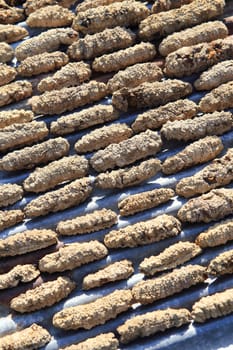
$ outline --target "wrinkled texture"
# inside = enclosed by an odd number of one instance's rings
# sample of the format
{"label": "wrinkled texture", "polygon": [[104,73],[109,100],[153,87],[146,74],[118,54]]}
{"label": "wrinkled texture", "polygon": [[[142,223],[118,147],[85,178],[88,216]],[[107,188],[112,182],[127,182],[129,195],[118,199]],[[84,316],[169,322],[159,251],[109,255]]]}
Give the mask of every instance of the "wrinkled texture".
{"label": "wrinkled texture", "polygon": [[0,232],[21,222],[24,220],[24,215],[23,211],[19,210],[7,210],[3,211],[0,211]]}
{"label": "wrinkled texture", "polygon": [[0,23],[3,24],[13,24],[15,23],[24,21],[25,16],[24,15],[24,11],[21,9],[16,7],[12,7],[7,4],[4,0],[0,0]]}
{"label": "wrinkled texture", "polygon": [[72,219],[64,221],[60,221],[57,226],[56,231],[61,235],[67,235],[65,236],[80,234],[84,234],[94,232],[108,228],[112,226],[117,223],[117,214],[111,210],[106,208],[94,211],[85,215],[76,217]]}
{"label": "wrinkled texture", "polygon": [[52,122],[50,129],[51,133],[57,135],[63,135],[71,133],[77,131],[89,128],[89,127],[101,124],[104,124],[108,122],[113,121],[119,118],[119,112],[112,107],[112,105],[99,105],[95,105],[95,106],[84,109],[79,112],[77,112],[63,116]]}
{"label": "wrinkled texture", "polygon": [[20,40],[29,35],[29,34],[26,28],[17,25],[11,24],[6,25],[4,24],[0,24],[0,41],[3,42],[1,41],[8,43],[16,42]]}
{"label": "wrinkled texture", "polygon": [[110,264],[104,268],[94,273],[85,276],[83,280],[82,289],[87,290],[94,288],[99,287],[108,283],[126,279],[134,273],[134,269],[131,261],[127,260],[123,260]]}
{"label": "wrinkled texture", "polygon": [[45,282],[36,288],[27,290],[25,293],[20,294],[11,300],[10,307],[14,310],[20,313],[25,313],[34,311],[39,310],[43,308],[51,306],[65,298],[75,289],[76,285],[74,282],[67,277],[58,277],[56,280]]}
{"label": "wrinkled texture", "polygon": [[216,110],[222,111],[220,110],[228,109],[233,107],[233,81],[230,81],[230,82],[223,84],[212,90],[201,99],[199,103],[199,106],[202,112],[212,112]]}
{"label": "wrinkled texture", "polygon": [[163,104],[179,99],[188,95],[192,93],[192,88],[191,84],[179,80],[173,79],[175,80],[169,80],[158,82],[144,83],[134,88],[123,88],[113,93],[112,102],[113,106],[121,111],[127,112],[129,109],[138,110],[136,109],[157,107]]}
{"label": "wrinkled texture", "polygon": [[25,123],[29,122],[33,120],[34,114],[32,111],[29,111],[21,109],[12,109],[14,110],[2,111],[0,113],[0,129],[4,128],[10,125],[17,123]]}
{"label": "wrinkled texture", "polygon": [[173,156],[167,158],[162,165],[162,172],[165,174],[173,174],[193,166],[204,163],[215,158],[224,148],[224,147],[220,138],[216,136],[208,136],[204,138],[194,142],[187,146],[181,151],[177,153]]}
{"label": "wrinkled texture", "polygon": [[118,26],[126,26],[126,27],[139,25],[140,21],[148,16],[150,12],[148,8],[143,4],[139,2],[133,1],[125,1],[113,3],[107,6],[99,6],[96,8],[89,8],[83,12],[78,12],[74,19],[72,27],[76,30],[81,32],[84,34],[89,34],[99,32],[107,28],[112,28]]}
{"label": "wrinkled texture", "polygon": [[100,100],[108,94],[107,87],[104,83],[95,81],[94,80],[76,87],[72,87],[64,88],[60,90],[55,90],[46,92],[39,96],[33,96],[30,100],[33,112],[40,114],[47,114],[51,115],[56,114],[60,114],[67,111],[71,111],[76,108],[81,107],[87,104]]}
{"label": "wrinkled texture", "polygon": [[91,35],[87,35],[83,38],[81,38],[73,43],[68,49],[67,52],[70,58],[75,59],[73,60],[89,59],[108,53],[121,49],[124,49],[134,44],[136,39],[136,35],[129,29],[124,28],[120,27],[116,27],[112,29],[105,29],[104,31]]}
{"label": "wrinkled texture", "polygon": [[23,198],[23,189],[20,185],[14,184],[9,184],[4,184],[0,185],[0,207],[7,207],[7,206],[15,203]]}
{"label": "wrinkled texture", "polygon": [[34,323],[29,327],[11,334],[5,336],[0,338],[0,346],[1,350],[20,350],[37,349],[41,347],[46,345],[51,340],[51,336],[48,331],[44,328]]}
{"label": "wrinkled texture", "polygon": [[183,222],[187,222],[194,223],[203,222],[207,223],[212,221],[216,221],[223,218],[228,215],[233,213],[233,189],[220,188],[222,189],[212,190],[208,193],[202,195],[198,197],[191,199],[182,206],[178,212],[178,218]]}
{"label": "wrinkled texture", "polygon": [[104,73],[114,71],[118,71],[127,67],[141,62],[145,62],[153,60],[156,55],[156,50],[154,45],[150,43],[142,43],[124,49],[95,58],[93,62],[92,67],[95,71],[104,72]]}
{"label": "wrinkled texture", "polygon": [[96,178],[96,183],[95,181],[96,186],[102,189],[116,189],[116,188],[120,189],[128,187],[137,185],[150,178],[154,176],[159,172],[161,168],[161,164],[160,160],[156,159],[150,159],[140,163],[139,165],[134,166],[109,172],[99,174]]}
{"label": "wrinkled texture", "polygon": [[142,245],[150,244],[156,242],[163,240],[167,238],[177,236],[181,231],[181,224],[179,220],[174,217],[169,215],[164,214],[156,217],[152,219],[145,221],[138,222],[134,224],[127,226],[118,230],[113,230],[104,236],[104,241],[105,245],[109,248],[115,248],[136,247]]}
{"label": "wrinkled texture", "polygon": [[107,85],[110,92],[113,92],[120,89],[124,87],[128,87],[132,88],[137,86],[142,83],[147,82],[160,81],[163,77],[163,73],[161,69],[156,62],[150,62],[146,63],[139,63],[125,69],[117,73],[108,81]]}
{"label": "wrinkled texture", "polygon": [[215,276],[218,276],[228,274],[233,274],[233,250],[229,250],[220,254],[210,261],[209,266],[208,264],[207,270],[208,274]]}
{"label": "wrinkled texture", "polygon": [[26,77],[29,77],[34,75],[38,75],[42,73],[46,73],[60,68],[68,63],[69,59],[67,55],[66,54],[62,52],[56,51],[57,52],[48,53],[44,53],[30,57],[27,58],[21,62],[17,69],[19,75]]}
{"label": "wrinkled texture", "polygon": [[160,13],[158,12],[168,11],[175,8],[178,8],[186,4],[188,4],[195,0],[155,0],[155,1],[152,7],[152,13]]}
{"label": "wrinkled texture", "polygon": [[176,186],[176,193],[181,196],[188,198],[198,194],[202,194],[208,192],[214,188],[221,187],[230,183],[233,179],[233,149],[229,149],[223,157],[215,159],[208,165],[198,172],[197,172],[192,176],[184,178],[179,181]]}
{"label": "wrinkled texture", "polygon": [[86,158],[74,155],[74,156],[63,157],[59,160],[52,162],[45,166],[40,168],[36,168],[24,181],[23,184],[24,189],[29,192],[34,192],[36,193],[45,191],[53,188],[59,184],[65,181],[69,181],[84,177],[88,175],[88,170],[89,168],[88,161]]}
{"label": "wrinkled texture", "polygon": [[24,41],[19,44],[16,49],[15,53],[17,60],[21,61],[29,57],[47,52],[52,52],[58,50],[61,45],[70,45],[77,40],[79,36],[77,32],[70,28],[55,28],[57,29],[52,29],[45,31],[38,35]]}
{"label": "wrinkled texture", "polygon": [[233,240],[233,221],[231,220],[224,220],[226,221],[221,221],[215,225],[212,226],[207,230],[203,232],[198,235],[195,241],[199,246],[203,248],[212,247],[225,244],[229,241]]}
{"label": "wrinkled texture", "polygon": [[77,153],[83,153],[90,152],[104,148],[111,144],[115,144],[128,139],[132,136],[133,132],[125,123],[120,124],[113,124],[106,126],[101,127],[103,128],[98,128],[90,132],[82,137],[76,142],[74,147]]}
{"label": "wrinkled texture", "polygon": [[171,199],[174,195],[175,193],[172,189],[168,188],[158,188],[160,189],[155,189],[150,191],[142,192],[132,195],[129,196],[119,202],[118,203],[118,207],[121,216],[127,216],[156,207],[163,203],[165,203]]}
{"label": "wrinkled texture", "polygon": [[92,191],[92,187],[91,180],[85,176],[84,178],[76,180],[58,189],[41,195],[37,197],[27,204],[24,208],[24,210],[26,217],[35,217],[47,215],[47,214],[65,210],[66,209],[71,207],[76,206],[84,202],[90,195]]}
{"label": "wrinkled texture", "polygon": [[215,318],[227,315],[233,312],[233,289],[227,289],[225,291],[213,294],[202,298],[193,305],[191,315],[195,322],[202,323],[212,318]]}
{"label": "wrinkled texture", "polygon": [[186,309],[175,309],[167,308],[169,309],[155,311],[146,313],[138,316],[133,317],[117,328],[117,332],[119,333],[120,337],[120,341],[123,343],[128,343],[142,337],[147,337],[156,333],[175,327],[179,327],[183,325],[191,322],[191,317],[190,312]]}
{"label": "wrinkled texture", "polygon": [[210,68],[206,71],[202,73],[198,79],[194,82],[194,85],[197,90],[210,90],[215,88],[222,84],[226,83],[233,80],[233,60],[227,60],[217,64]]}
{"label": "wrinkled texture", "polygon": [[49,5],[38,9],[29,15],[26,21],[27,25],[30,27],[50,28],[57,27],[70,26],[72,23],[74,16],[74,14],[69,10],[68,9],[58,5]]}
{"label": "wrinkled texture", "polygon": [[0,240],[0,257],[3,257],[20,255],[40,249],[53,245],[57,243],[57,237],[56,233],[51,230],[43,229],[35,229],[31,230],[27,230],[23,232],[17,233],[6,238]]}
{"label": "wrinkled texture", "polygon": [[158,272],[172,269],[190,260],[196,256],[202,253],[202,249],[196,244],[188,241],[186,242],[181,241],[177,243],[172,245],[171,245],[160,253],[159,255],[155,256],[150,256],[149,258],[145,258],[140,264],[139,267],[141,272],[148,276],[152,276]]}
{"label": "wrinkled texture", "polygon": [[133,163],[137,160],[145,158],[151,155],[155,155],[158,151],[159,152],[162,146],[162,141],[160,136],[156,131],[147,130],[147,131],[134,136],[126,140],[124,140],[118,143],[114,143],[106,147],[105,149],[97,151],[91,158],[90,161],[91,166],[98,172],[105,171],[108,169],[113,169],[116,167],[122,167]]}
{"label": "wrinkled texture", "polygon": [[0,42],[0,61],[1,63],[5,63],[11,61],[13,59],[14,55],[14,51],[12,47],[8,44],[4,42]]}
{"label": "wrinkled texture", "polygon": [[75,268],[79,267],[85,264],[102,259],[108,255],[108,251],[106,247],[101,243],[95,240],[87,242],[79,243],[73,243],[60,248],[58,252],[46,255],[39,261],[39,267],[40,271],[51,273],[57,272],[61,272],[67,270],[71,270]]}
{"label": "wrinkled texture", "polygon": [[197,114],[198,108],[196,104],[193,101],[186,99],[182,100],[178,100],[174,102],[171,102],[163,106],[157,107],[159,108],[149,110],[143,113],[138,115],[135,120],[131,126],[134,132],[139,132],[144,131],[147,129],[157,129],[159,128],[168,121],[191,119],[193,117]]}
{"label": "wrinkled texture", "polygon": [[197,117],[193,119],[173,121],[169,121],[163,126],[161,130],[161,134],[168,140],[186,141],[193,141],[209,135],[221,135],[226,132],[232,129],[232,114],[229,112],[214,112],[209,114],[204,114],[203,116]]}
{"label": "wrinkled texture", "polygon": [[28,15],[32,13],[40,8],[50,5],[59,5],[65,7],[63,8],[68,8],[76,2],[76,0],[26,0],[26,1],[23,5],[23,7],[25,10],[26,15]]}
{"label": "wrinkled texture", "polygon": [[30,144],[35,143],[44,139],[49,135],[49,131],[45,122],[31,121],[33,122],[22,124],[23,123],[18,124],[14,124],[6,127],[0,130],[0,152],[15,148]]}
{"label": "wrinkled texture", "polygon": [[152,303],[158,300],[163,299],[167,297],[180,292],[193,286],[197,284],[205,281],[206,277],[206,268],[202,266],[198,265],[188,265],[172,271],[154,279],[149,279],[138,283],[133,287],[132,292],[135,301],[141,303],[142,305]]}
{"label": "wrinkled texture", "polygon": [[178,32],[183,29],[205,22],[218,16],[222,14],[224,9],[225,4],[225,0],[195,0],[189,4],[181,6],[180,8],[171,10],[166,12],[162,12],[158,14],[153,14],[142,21],[139,26],[139,35],[142,40],[153,40],[157,38],[162,36],[166,36],[174,32]]}
{"label": "wrinkled texture", "polygon": [[38,91],[42,92],[61,89],[65,87],[69,87],[79,85],[84,82],[89,80],[91,75],[91,71],[89,65],[83,62],[77,62],[79,63],[72,62],[67,64],[51,76],[45,78],[40,81],[37,87]]}
{"label": "wrinkled texture", "polygon": [[192,28],[189,28],[179,32],[170,35],[164,39],[161,43],[159,47],[159,51],[161,55],[166,56],[171,53],[183,47],[190,46],[206,42],[210,42],[214,40],[221,39],[225,38],[228,34],[228,30],[224,23],[220,21],[213,21],[198,25]]}
{"label": "wrinkled texture", "polygon": [[17,74],[16,69],[12,67],[5,64],[0,64],[0,86],[7,84],[14,80]]}
{"label": "wrinkled texture", "polygon": [[77,5],[76,10],[77,13],[84,11],[85,11],[91,8],[95,8],[100,6],[104,6],[112,4],[116,2],[121,2],[124,0],[85,0],[83,1]]}
{"label": "wrinkled texture", "polygon": [[17,102],[31,96],[32,94],[32,86],[30,82],[22,80],[23,81],[17,81],[0,87],[0,107],[10,104],[14,102]]}
{"label": "wrinkled texture", "polygon": [[119,346],[119,342],[118,341],[113,333],[103,333],[93,338],[89,338],[86,340],[80,343],[76,344],[63,348],[63,350],[113,350],[117,350]]}
{"label": "wrinkled texture", "polygon": [[68,154],[70,146],[67,140],[60,137],[60,138],[51,139],[30,147],[26,147],[20,150],[14,151],[9,153],[2,158],[0,162],[0,169],[6,171],[14,171],[24,169],[32,169],[35,165],[47,163],[54,160],[58,159]]}
{"label": "wrinkled texture", "polygon": [[26,283],[31,281],[38,277],[40,274],[39,270],[33,265],[29,264],[24,264],[26,265],[18,265],[14,267],[8,272],[0,275],[0,290],[10,288],[16,287],[20,282]]}
{"label": "wrinkled texture", "polygon": [[115,290],[115,291],[90,303],[67,308],[55,314],[53,318],[53,325],[56,327],[67,330],[72,329],[80,329],[78,328],[90,329],[98,325],[105,324],[108,320],[116,318],[119,314],[129,309],[133,303],[133,299],[132,294],[130,290]]}

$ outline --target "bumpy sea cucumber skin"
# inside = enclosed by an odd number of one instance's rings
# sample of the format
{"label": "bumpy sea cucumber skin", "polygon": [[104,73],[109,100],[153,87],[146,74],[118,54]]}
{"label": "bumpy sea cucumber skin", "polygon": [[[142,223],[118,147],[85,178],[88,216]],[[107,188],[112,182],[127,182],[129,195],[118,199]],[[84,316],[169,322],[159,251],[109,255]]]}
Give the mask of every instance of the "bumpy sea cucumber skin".
{"label": "bumpy sea cucumber skin", "polygon": [[0,24],[0,41],[3,42],[10,43],[18,41],[29,35],[27,29],[23,27],[17,25],[11,24]]}
{"label": "bumpy sea cucumber skin", "polygon": [[65,8],[68,8],[76,2],[76,0],[26,0],[26,1],[23,5],[23,7],[27,16],[29,15],[40,8],[51,5],[59,5]]}
{"label": "bumpy sea cucumber skin", "polygon": [[168,140],[186,141],[194,141],[206,136],[217,135],[221,135],[226,132],[232,129],[232,113],[223,111],[221,112],[216,112],[205,114],[202,116],[192,119],[173,121],[169,121],[163,126],[161,130],[161,134]]}
{"label": "bumpy sea cucumber skin", "polygon": [[4,42],[0,42],[0,63],[4,63],[8,62],[12,60],[14,56],[14,51],[12,47],[8,44]]}
{"label": "bumpy sea cucumber skin", "polygon": [[46,73],[58,69],[67,64],[69,60],[68,56],[65,53],[57,51],[56,52],[48,53],[44,53],[30,57],[27,58],[21,62],[17,69],[19,75],[22,76],[26,77],[30,77],[34,75],[38,75],[42,73]]}
{"label": "bumpy sea cucumber skin", "polygon": [[99,104],[88,108],[81,111],[66,115],[67,116],[62,116],[55,121],[51,123],[50,130],[52,134],[59,135],[63,135],[71,133],[77,131],[89,128],[89,127],[101,124],[104,124],[108,122],[113,121],[119,118],[119,112],[112,107],[112,105],[103,105]]}
{"label": "bumpy sea cucumber skin", "polygon": [[233,312],[233,302],[232,297],[233,293],[233,289],[227,289],[227,290],[207,296],[202,298],[193,305],[191,314],[194,321],[199,323],[203,323],[207,321],[212,318],[216,318],[227,315]]}
{"label": "bumpy sea cucumber skin", "polygon": [[14,67],[9,66],[5,64],[0,64],[0,86],[5,85],[9,83],[14,80],[17,74],[17,73]]}
{"label": "bumpy sea cucumber skin", "polygon": [[52,213],[64,210],[71,207],[76,206],[80,204],[86,200],[90,195],[92,191],[92,187],[91,180],[87,177],[85,177],[80,179],[72,181],[72,182],[57,190],[51,191],[41,195],[27,204],[24,208],[25,215],[28,217],[35,217],[42,216]]}
{"label": "bumpy sea cucumber skin", "polygon": [[155,155],[158,151],[159,152],[162,146],[162,142],[161,138],[157,132],[149,130],[145,132],[141,133],[121,142],[112,144],[106,147],[105,149],[97,151],[91,158],[90,161],[91,166],[98,172],[105,171],[108,169],[112,169],[116,167],[122,167],[133,163],[137,160],[145,158],[151,155]]}
{"label": "bumpy sea cucumber skin", "polygon": [[85,83],[81,85],[76,87],[72,87],[64,88],[60,90],[55,90],[46,92],[39,96],[35,96],[31,98],[31,103],[33,112],[40,114],[46,114],[50,115],[55,114],[60,114],[67,111],[71,111],[76,108],[81,107],[87,104],[95,102],[107,96],[108,92],[107,87],[104,83],[95,81],[90,81],[89,83]]}
{"label": "bumpy sea cucumber skin", "polygon": [[12,109],[14,110],[4,111],[0,112],[0,129],[4,128],[10,125],[17,123],[25,123],[29,122],[33,120],[34,114],[32,111],[29,111],[21,109]]}
{"label": "bumpy sea cucumber skin", "polygon": [[123,343],[128,343],[138,338],[147,337],[154,334],[158,332],[164,331],[171,328],[178,327],[191,322],[191,316],[190,312],[186,309],[175,309],[167,308],[169,309],[155,311],[146,313],[132,318],[128,320],[117,328],[117,331],[120,335],[120,341]]}
{"label": "bumpy sea cucumber skin", "polygon": [[133,195],[131,195],[127,197],[119,202],[118,203],[118,207],[120,211],[120,215],[122,216],[126,216],[133,215],[136,213],[158,206],[163,203],[165,203],[168,201],[173,197],[175,193],[172,189],[168,188],[159,188],[161,189],[157,189],[149,191],[143,192]]}
{"label": "bumpy sea cucumber skin", "polygon": [[44,328],[34,323],[29,327],[22,330],[9,335],[4,336],[0,340],[0,348],[4,350],[20,350],[37,349],[46,345],[51,340],[51,336],[48,331]]}
{"label": "bumpy sea cucumber skin", "polygon": [[26,40],[19,44],[16,49],[15,53],[17,60],[21,61],[29,57],[47,52],[51,52],[59,50],[60,45],[70,45],[77,40],[79,36],[77,32],[70,28],[57,28],[55,29],[51,29],[44,32],[36,36]]}
{"label": "bumpy sea cucumber skin", "polygon": [[5,151],[19,147],[20,147],[41,141],[47,137],[49,133],[49,131],[45,122],[31,121],[33,122],[22,124],[23,123],[18,124],[14,124],[6,127],[0,130],[0,151]]}
{"label": "bumpy sea cucumber skin", "polygon": [[117,214],[111,210],[105,208],[100,210],[96,210],[93,212],[80,216],[74,218],[70,220],[60,221],[57,226],[56,231],[61,235],[76,235],[89,233],[97,231],[108,228],[112,226],[117,223]]}
{"label": "bumpy sea cucumber skin", "polygon": [[211,276],[216,276],[228,274],[232,274],[233,272],[233,251],[231,248],[231,250],[224,252],[218,255],[218,256],[211,260],[208,266],[207,270],[208,274],[213,275]]}
{"label": "bumpy sea cucumber skin", "polygon": [[20,313],[26,313],[42,309],[51,306],[65,298],[75,289],[76,285],[70,278],[66,277],[59,277],[55,280],[42,283],[41,285],[33,289],[30,289],[24,293],[21,294],[12,299],[10,304],[10,308]]}
{"label": "bumpy sea cucumber skin", "polygon": [[0,107],[10,104],[14,102],[17,102],[31,96],[32,94],[32,86],[30,82],[26,81],[20,81],[20,80],[0,87]]}
{"label": "bumpy sea cucumber skin", "polygon": [[203,71],[212,66],[222,61],[232,58],[233,52],[233,40],[230,36],[226,38],[217,40],[207,43],[206,42],[191,46],[181,48],[171,53],[166,57],[165,64],[165,74],[171,77],[180,77],[187,76]]}
{"label": "bumpy sea cucumber skin", "polygon": [[89,64],[87,64],[83,62],[73,62],[66,64],[66,65],[56,72],[50,77],[45,78],[40,81],[37,87],[38,91],[42,92],[61,89],[65,87],[77,86],[84,82],[89,80],[91,75],[91,70]]}
{"label": "bumpy sea cucumber skin", "polygon": [[145,258],[139,265],[141,272],[145,273],[145,275],[152,276],[158,272],[168,270],[174,268],[190,260],[201,253],[202,249],[196,244],[188,241],[186,242],[181,241],[175,244],[171,245],[163,251],[157,256],[150,256],[149,258]]}
{"label": "bumpy sea cucumber skin", "polygon": [[179,80],[173,79],[175,80],[169,80],[158,82],[144,83],[134,88],[123,88],[113,93],[112,102],[113,106],[121,111],[127,112],[130,109],[135,110],[143,108],[148,108],[157,107],[161,105],[166,103],[171,102],[184,97],[192,93],[192,88],[191,84]]}
{"label": "bumpy sea cucumber skin", "polygon": [[213,21],[198,25],[192,28],[189,28],[179,32],[170,35],[162,41],[159,47],[159,51],[161,55],[166,56],[171,53],[183,47],[195,45],[206,42],[210,42],[219,39],[224,39],[228,34],[228,30],[224,23],[220,21]]}
{"label": "bumpy sea cucumber skin", "polygon": [[152,243],[163,240],[167,238],[177,236],[181,231],[181,225],[180,221],[173,216],[171,216],[164,214],[152,219],[145,221],[139,222],[135,224],[127,226],[118,230],[113,230],[106,234],[104,240],[105,245],[109,248],[116,248],[135,247]]}
{"label": "bumpy sea cucumber skin", "polygon": [[173,174],[193,166],[204,163],[215,158],[216,156],[220,154],[224,147],[220,138],[216,136],[208,136],[204,138],[194,142],[184,148],[184,149],[173,156],[166,158],[162,166],[162,170],[164,174]]}
{"label": "bumpy sea cucumber skin", "polygon": [[192,101],[187,99],[178,100],[177,101],[168,103],[155,109],[151,109],[138,115],[131,127],[135,132],[139,132],[144,131],[148,129],[158,129],[164,124],[169,121],[181,120],[190,119],[196,115],[198,110],[198,106]]}
{"label": "bumpy sea cucumber skin", "polygon": [[94,288],[99,287],[108,283],[126,279],[134,273],[134,269],[132,265],[132,262],[128,260],[122,260],[111,264],[100,270],[92,274],[86,275],[83,280],[82,289],[87,290]]}
{"label": "bumpy sea cucumber skin", "polygon": [[156,50],[154,45],[150,43],[141,43],[124,49],[95,58],[93,62],[92,67],[95,71],[106,73],[107,72],[118,71],[132,65],[153,60],[156,55]]}
{"label": "bumpy sea cucumber skin", "polygon": [[233,80],[233,60],[227,60],[217,64],[210,68],[206,71],[202,73],[198,79],[194,82],[194,85],[197,90],[210,90],[215,88],[222,84],[226,83],[232,80]]}
{"label": "bumpy sea cucumber skin", "polygon": [[228,109],[233,107],[233,81],[230,81],[230,82],[220,85],[216,88],[212,90],[208,93],[200,100],[199,104],[200,110],[206,113],[211,112],[212,112],[216,110],[220,111],[223,110]]}
{"label": "bumpy sea cucumber skin", "polygon": [[24,181],[23,186],[25,191],[39,193],[53,188],[57,185],[65,181],[69,181],[84,177],[88,175],[89,166],[88,161],[85,157],[77,156],[75,155],[73,156],[64,157],[59,160],[50,163],[46,166],[40,168],[36,168]]}
{"label": "bumpy sea cucumber skin", "polygon": [[19,210],[6,210],[4,211],[0,211],[0,232],[19,223],[23,221],[25,216],[24,215],[23,211]]}
{"label": "bumpy sea cucumber skin", "polygon": [[23,10],[17,7],[10,6],[3,0],[1,0],[0,17],[0,23],[3,24],[13,24],[15,23],[24,21],[25,17],[24,12]]}
{"label": "bumpy sea cucumber skin", "polygon": [[109,80],[107,85],[110,92],[116,91],[124,87],[128,87],[132,88],[137,86],[145,82],[160,81],[163,77],[163,73],[161,69],[156,62],[149,62],[145,63],[139,63],[129,67],[124,70],[122,70],[117,73]]}
{"label": "bumpy sea cucumber skin", "polygon": [[12,184],[8,183],[10,184],[4,184],[0,186],[0,207],[7,207],[7,206],[15,203],[21,199],[22,199],[23,195],[23,190],[22,186],[16,184]]}
{"label": "bumpy sea cucumber skin", "polygon": [[51,230],[46,230],[34,229],[32,230],[27,230],[8,237],[4,239],[0,240],[0,257],[3,257],[20,255],[40,249],[53,245],[57,243],[57,236],[55,232]]}
{"label": "bumpy sea cucumber skin", "polygon": [[126,26],[126,27],[138,25],[141,21],[149,15],[150,11],[145,5],[139,2],[131,1],[125,1],[113,3],[107,6],[99,6],[96,8],[90,8],[83,12],[78,13],[74,19],[72,27],[76,30],[81,32],[84,34],[90,34],[94,33],[99,32],[107,28],[112,28],[118,26]]}
{"label": "bumpy sea cucumber skin", "polygon": [[180,292],[191,287],[192,286],[205,281],[206,277],[206,268],[202,266],[198,265],[187,265],[168,273],[154,279],[149,279],[138,283],[133,287],[132,292],[135,302],[138,302],[142,304],[149,304],[172,295]]}
{"label": "bumpy sea cucumber skin", "polygon": [[194,1],[177,9],[174,9],[166,12],[162,12],[157,14],[153,14],[142,21],[139,26],[139,35],[142,40],[153,40],[157,38],[162,36],[166,36],[174,32],[178,32],[183,29],[202,23],[215,18],[223,13],[225,2],[224,0],[194,0]]}
{"label": "bumpy sea cucumber skin", "polygon": [[207,192],[215,188],[223,186],[229,184],[233,179],[233,173],[232,169],[233,163],[233,150],[229,149],[223,157],[216,159],[211,163],[198,172],[192,176],[182,179],[177,183],[176,188],[176,193],[186,198],[188,198],[198,194],[202,194]]}
{"label": "bumpy sea cucumber skin", "polygon": [[64,271],[73,269],[81,266],[85,264],[102,259],[107,256],[108,252],[107,248],[101,243],[95,240],[96,241],[92,241],[81,243],[73,243],[60,248],[58,252],[46,255],[39,261],[39,267],[40,271],[51,273]]}
{"label": "bumpy sea cucumber skin", "polygon": [[26,147],[20,150],[10,152],[1,159],[0,164],[0,169],[6,171],[13,171],[25,169],[30,169],[39,164],[44,164],[49,162],[60,158],[68,154],[70,146],[67,140],[60,137],[59,138],[51,139],[30,147]]}
{"label": "bumpy sea cucumber skin", "polygon": [[111,144],[120,143],[121,141],[129,139],[133,133],[132,129],[125,123],[119,124],[112,124],[108,126],[103,126],[102,128],[98,128],[92,131],[85,135],[75,143],[75,149],[77,153],[83,153],[90,152],[105,148]]}
{"label": "bumpy sea cucumber skin", "polygon": [[156,159],[150,159],[140,163],[139,165],[134,166],[109,172],[99,174],[96,178],[95,185],[100,188],[105,189],[111,189],[118,188],[120,189],[128,187],[137,185],[157,174],[161,168],[161,164],[160,160]]}
{"label": "bumpy sea cucumber skin", "polygon": [[0,275],[0,290],[16,287],[20,282],[26,283],[31,281],[38,277],[40,275],[40,271],[33,265],[29,264],[24,264],[26,265],[18,265],[14,267],[8,272]]}
{"label": "bumpy sea cucumber skin", "polygon": [[69,10],[68,9],[58,5],[48,5],[50,6],[43,7],[37,10],[28,16],[26,22],[29,27],[35,27],[46,28],[71,26],[74,16],[73,12]]}
{"label": "bumpy sea cucumber skin", "polygon": [[178,8],[182,6],[190,3],[194,1],[195,0],[159,0],[155,0],[155,2],[152,7],[152,13],[157,13],[165,11],[168,11],[172,9]]}
{"label": "bumpy sea cucumber skin", "polygon": [[132,294],[130,290],[115,290],[115,291],[90,303],[68,308],[61,311],[55,314],[53,318],[53,325],[56,327],[67,330],[72,329],[80,329],[78,328],[90,329],[96,326],[101,324],[105,324],[108,320],[116,318],[119,314],[123,312],[128,310],[131,306],[133,302]]}
{"label": "bumpy sea cucumber skin", "polygon": [[119,346],[119,341],[114,337],[116,336],[112,333],[103,333],[93,338],[89,338],[86,340],[80,343],[76,344],[63,348],[63,350],[84,350],[82,349],[91,350],[117,350]]}
{"label": "bumpy sea cucumber skin", "polygon": [[213,247],[227,243],[229,241],[233,240],[233,221],[231,220],[224,220],[212,226],[206,231],[203,232],[198,235],[195,241],[201,248]]}
{"label": "bumpy sea cucumber skin", "polygon": [[188,222],[192,223],[203,222],[207,223],[212,221],[216,221],[223,218],[228,215],[233,213],[233,189],[220,188],[222,189],[216,189],[212,190],[208,193],[202,195],[198,197],[191,199],[182,206],[178,213],[178,218],[183,222]]}
{"label": "bumpy sea cucumber skin", "polygon": [[96,8],[96,7],[109,5],[117,2],[121,2],[125,0],[122,0],[88,0],[84,0],[83,2],[77,5],[76,10],[77,13],[88,10],[88,9],[92,8]]}
{"label": "bumpy sea cucumber skin", "polygon": [[68,47],[67,52],[70,58],[74,60],[90,59],[104,54],[112,52],[117,50],[124,49],[134,44],[136,40],[136,35],[129,29],[124,28],[119,26],[111,29],[106,28],[104,31],[91,35],[87,35],[83,38],[81,38]]}

